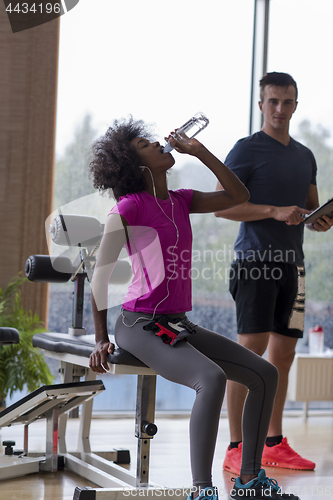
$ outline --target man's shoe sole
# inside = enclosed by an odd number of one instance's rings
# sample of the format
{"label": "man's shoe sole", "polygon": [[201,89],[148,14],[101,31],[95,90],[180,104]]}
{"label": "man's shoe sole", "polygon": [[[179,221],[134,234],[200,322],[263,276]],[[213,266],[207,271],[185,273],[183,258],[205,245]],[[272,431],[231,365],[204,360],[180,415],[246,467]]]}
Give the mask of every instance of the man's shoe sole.
{"label": "man's shoe sole", "polygon": [[304,468],[292,466],[291,464],[287,464],[275,462],[270,462],[263,460],[262,461],[262,467],[266,466],[269,467],[282,468],[294,470],[299,470],[306,471],[304,470],[310,471],[314,470],[314,466],[313,468]]}

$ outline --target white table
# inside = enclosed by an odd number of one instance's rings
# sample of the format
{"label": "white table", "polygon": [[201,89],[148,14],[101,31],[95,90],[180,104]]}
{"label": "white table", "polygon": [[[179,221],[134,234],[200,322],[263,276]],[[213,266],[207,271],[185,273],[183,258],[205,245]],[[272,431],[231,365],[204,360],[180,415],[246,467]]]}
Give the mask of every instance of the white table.
{"label": "white table", "polygon": [[291,368],[289,376],[288,394],[287,399],[291,401],[300,401],[304,402],[304,415],[307,416],[308,412],[308,405],[309,401],[333,401],[333,358],[332,351],[321,355],[316,355],[305,353],[297,353]]}

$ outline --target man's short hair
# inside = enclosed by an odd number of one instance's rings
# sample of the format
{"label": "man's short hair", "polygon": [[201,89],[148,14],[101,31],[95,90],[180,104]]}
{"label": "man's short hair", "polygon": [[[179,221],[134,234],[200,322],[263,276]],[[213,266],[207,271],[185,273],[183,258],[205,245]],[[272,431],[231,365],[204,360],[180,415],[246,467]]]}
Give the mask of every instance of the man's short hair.
{"label": "man's short hair", "polygon": [[272,72],[264,75],[260,81],[260,99],[262,103],[264,99],[264,88],[267,86],[273,86],[271,85],[282,87],[286,87],[293,86],[296,91],[296,100],[297,102],[298,92],[297,85],[294,79],[290,75],[286,73],[276,72]]}

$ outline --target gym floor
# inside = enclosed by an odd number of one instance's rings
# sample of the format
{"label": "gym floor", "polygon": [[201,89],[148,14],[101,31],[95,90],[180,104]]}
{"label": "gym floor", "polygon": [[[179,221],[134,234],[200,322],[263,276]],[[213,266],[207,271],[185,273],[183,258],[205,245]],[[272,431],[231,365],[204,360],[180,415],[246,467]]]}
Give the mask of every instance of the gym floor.
{"label": "gym floor", "polygon": [[[284,469],[266,468],[267,476],[276,478],[283,489],[299,495],[302,500],[328,500],[333,498],[333,415],[310,415],[306,420],[300,416],[284,416],[284,433],[292,447],[303,456],[317,462],[315,471],[296,471]],[[150,480],[162,486],[177,488],[188,488],[191,484],[188,431],[189,416],[164,417],[156,415],[156,423],[159,429],[151,444]],[[74,491],[77,486],[97,486],[67,470],[54,473],[40,473],[0,482],[1,499],[8,500],[72,500]],[[135,475],[136,465],[136,451],[137,441],[134,435],[134,418],[93,418],[91,429],[91,446],[93,451],[109,451],[114,448],[129,449],[131,454],[131,464],[126,467]],[[218,487],[220,500],[226,500],[233,484],[231,480],[232,474],[222,471],[222,466],[225,450],[228,444],[228,421],[226,417],[221,417],[219,435],[215,455],[213,470],[214,485]],[[45,421],[33,422],[29,427],[29,450],[34,451],[45,451]],[[23,426],[17,425],[0,430],[1,445],[5,439],[16,440],[16,448],[23,448]],[[76,449],[76,439],[78,428],[78,419],[69,419],[67,429],[67,447],[69,451]],[[0,449],[1,455],[4,449]]]}

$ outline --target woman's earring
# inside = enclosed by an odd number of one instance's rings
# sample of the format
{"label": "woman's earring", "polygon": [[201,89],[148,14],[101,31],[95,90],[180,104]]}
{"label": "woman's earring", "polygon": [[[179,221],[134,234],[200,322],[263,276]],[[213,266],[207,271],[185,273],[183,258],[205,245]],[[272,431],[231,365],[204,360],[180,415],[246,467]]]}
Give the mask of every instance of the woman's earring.
{"label": "woman's earring", "polygon": [[144,167],[140,167],[141,172],[142,171],[147,167],[142,166]]}

